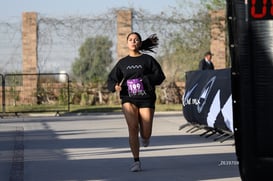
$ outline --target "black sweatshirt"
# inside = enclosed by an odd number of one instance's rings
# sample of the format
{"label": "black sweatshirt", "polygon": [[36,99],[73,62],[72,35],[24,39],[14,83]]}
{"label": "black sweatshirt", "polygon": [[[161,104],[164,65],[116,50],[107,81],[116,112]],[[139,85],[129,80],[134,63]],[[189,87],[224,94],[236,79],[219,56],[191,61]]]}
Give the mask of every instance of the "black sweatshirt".
{"label": "black sweatshirt", "polygon": [[[153,57],[147,54],[143,54],[137,57],[127,56],[119,60],[112,70],[108,76],[107,84],[108,82],[108,88],[111,92],[115,92],[115,85],[122,82],[122,90],[120,93],[120,98],[129,97],[133,99],[156,99],[155,90],[155,86],[160,84],[164,81],[165,77],[160,65]],[[129,96],[128,91],[127,81],[131,79],[138,79],[143,85],[144,91],[140,94],[134,94]]]}

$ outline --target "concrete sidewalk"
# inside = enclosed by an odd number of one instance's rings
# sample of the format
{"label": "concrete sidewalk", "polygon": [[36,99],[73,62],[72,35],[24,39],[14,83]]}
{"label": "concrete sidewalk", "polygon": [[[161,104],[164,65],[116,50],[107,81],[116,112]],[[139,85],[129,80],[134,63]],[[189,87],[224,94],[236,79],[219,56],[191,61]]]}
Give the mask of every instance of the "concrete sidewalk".
{"label": "concrete sidewalk", "polygon": [[[178,130],[180,125],[187,123],[181,113],[174,113],[156,113],[154,121],[153,134],[150,146],[146,148],[141,148],[141,158],[143,171],[135,173],[130,172],[129,168],[133,160],[128,144],[128,136],[127,127],[122,114],[96,114],[81,116],[46,117],[10,118],[0,120],[0,127],[22,127],[24,130],[24,166],[22,179],[26,181],[89,181],[93,180],[108,181],[126,181],[135,180],[148,181],[152,180],[163,181],[226,181],[240,181],[233,140],[229,140],[222,143],[213,140],[213,137],[208,138],[200,137],[199,134],[203,132],[187,133],[187,129]],[[12,138],[10,141],[10,146],[0,150],[1,166],[5,165],[4,169],[0,168],[1,181],[9,177],[11,165],[5,162],[3,154],[7,154],[6,151],[11,149]],[[8,141],[4,143],[8,146]]]}

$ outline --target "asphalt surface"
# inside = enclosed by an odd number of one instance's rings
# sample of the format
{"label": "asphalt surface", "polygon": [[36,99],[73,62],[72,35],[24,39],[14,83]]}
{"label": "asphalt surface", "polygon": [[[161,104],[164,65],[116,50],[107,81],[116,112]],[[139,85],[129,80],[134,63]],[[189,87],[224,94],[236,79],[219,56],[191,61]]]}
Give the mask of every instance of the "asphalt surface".
{"label": "asphalt surface", "polygon": [[128,144],[128,136],[127,127],[123,115],[118,113],[106,114],[72,115],[55,117],[50,115],[46,116],[26,117],[26,116],[3,118],[0,121],[0,181],[6,181],[96,181],[149,181],[153,180],[162,181],[237,181],[241,180],[239,175],[238,164],[235,154],[234,140],[230,139],[224,142],[214,141],[216,134],[207,138],[200,136],[205,130],[200,130],[193,133],[189,131],[189,127],[179,130],[180,126],[186,123],[182,113],[176,112],[168,112],[164,113],[156,113],[154,121],[153,130],[150,146],[146,148],[142,147],[140,155],[143,171],[135,173],[130,172],[129,168],[133,161],[131,153]]}

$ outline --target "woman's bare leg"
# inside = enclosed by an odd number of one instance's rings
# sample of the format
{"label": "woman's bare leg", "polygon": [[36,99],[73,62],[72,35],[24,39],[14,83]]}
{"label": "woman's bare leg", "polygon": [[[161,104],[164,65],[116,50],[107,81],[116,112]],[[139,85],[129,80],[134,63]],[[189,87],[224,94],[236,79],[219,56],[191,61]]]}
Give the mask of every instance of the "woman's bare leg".
{"label": "woman's bare leg", "polygon": [[140,108],[139,111],[139,117],[140,131],[141,137],[146,140],[150,139],[152,133],[152,129],[154,113],[154,109],[152,108]]}
{"label": "woman's bare leg", "polygon": [[122,106],[123,112],[128,126],[129,136],[129,142],[131,150],[132,153],[134,158],[139,158],[139,146],[140,148],[138,135],[139,131],[139,108],[134,105],[130,103],[124,103]]}

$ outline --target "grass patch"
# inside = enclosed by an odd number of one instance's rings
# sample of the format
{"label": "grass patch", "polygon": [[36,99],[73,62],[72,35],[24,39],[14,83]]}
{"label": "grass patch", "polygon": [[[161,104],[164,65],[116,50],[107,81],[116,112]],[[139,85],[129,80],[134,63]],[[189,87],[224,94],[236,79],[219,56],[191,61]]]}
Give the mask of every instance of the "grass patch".
{"label": "grass patch", "polygon": [[157,104],[156,107],[156,111],[182,111],[182,104]]}
{"label": "grass patch", "polygon": [[[68,112],[68,105],[22,105],[20,106],[6,106],[5,108],[5,112],[8,113],[20,113],[49,112]],[[121,112],[121,105],[98,105],[90,106],[70,105],[70,110],[69,112],[74,113],[88,113],[107,112]],[[182,105],[180,104],[157,104],[156,107],[156,112],[171,111],[182,111]]]}
{"label": "grass patch", "polygon": [[[71,105],[70,108],[70,112],[77,113],[81,113],[98,112],[121,112],[121,105],[101,105],[87,106]],[[182,105],[180,104],[157,104],[156,107],[156,111],[182,111]]]}
{"label": "grass patch", "polygon": [[98,112],[121,112],[121,105],[102,105],[86,106],[74,105],[70,105],[70,112],[75,113],[81,113]]}

